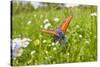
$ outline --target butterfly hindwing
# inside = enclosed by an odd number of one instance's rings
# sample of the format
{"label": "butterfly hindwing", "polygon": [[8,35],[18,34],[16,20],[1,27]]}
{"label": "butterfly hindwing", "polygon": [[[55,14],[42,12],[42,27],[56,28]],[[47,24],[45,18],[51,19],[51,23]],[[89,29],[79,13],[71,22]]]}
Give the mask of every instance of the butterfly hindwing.
{"label": "butterfly hindwing", "polygon": [[41,31],[44,32],[45,32],[52,35],[58,35],[58,33],[52,30],[48,30],[44,29],[44,30]]}

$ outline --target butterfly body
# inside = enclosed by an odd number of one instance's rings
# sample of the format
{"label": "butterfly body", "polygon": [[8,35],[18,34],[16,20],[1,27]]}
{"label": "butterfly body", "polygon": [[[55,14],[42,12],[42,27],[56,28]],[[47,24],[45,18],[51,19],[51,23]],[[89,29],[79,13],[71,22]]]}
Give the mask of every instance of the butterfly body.
{"label": "butterfly body", "polygon": [[61,29],[57,29],[56,31],[58,34],[59,35],[55,35],[53,36],[57,39],[61,39],[65,38],[64,33]]}
{"label": "butterfly body", "polygon": [[60,43],[65,44],[67,43],[67,38],[65,38],[65,34],[67,27],[68,29],[69,22],[70,22],[72,17],[70,15],[60,26],[55,30],[57,31],[49,30],[42,30],[42,31],[50,34],[53,35],[54,39],[54,41],[60,41]]}

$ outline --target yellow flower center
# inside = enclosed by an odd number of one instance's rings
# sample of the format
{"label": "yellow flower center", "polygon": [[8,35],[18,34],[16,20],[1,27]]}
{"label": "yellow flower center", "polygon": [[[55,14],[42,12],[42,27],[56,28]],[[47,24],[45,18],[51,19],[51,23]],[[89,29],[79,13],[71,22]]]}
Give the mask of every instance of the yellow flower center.
{"label": "yellow flower center", "polygon": [[19,50],[16,50],[16,54],[20,53],[19,52]]}

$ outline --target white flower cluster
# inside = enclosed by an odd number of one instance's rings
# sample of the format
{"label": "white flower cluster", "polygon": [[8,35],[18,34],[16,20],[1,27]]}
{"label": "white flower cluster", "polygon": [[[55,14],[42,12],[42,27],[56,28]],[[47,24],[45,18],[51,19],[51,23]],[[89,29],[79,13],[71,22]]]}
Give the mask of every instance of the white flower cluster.
{"label": "white flower cluster", "polygon": [[91,13],[90,16],[97,16],[97,13],[95,12],[93,13]]}
{"label": "white flower cluster", "polygon": [[47,29],[48,29],[48,27],[52,26],[48,19],[46,19],[42,22],[44,23],[44,28]]}
{"label": "white flower cluster", "polygon": [[[50,23],[49,19],[44,19],[43,23],[44,25],[44,29],[48,29],[48,27],[52,27],[51,22]],[[57,18],[56,16],[53,20],[54,22],[58,22],[59,20],[58,16]],[[43,27],[41,26],[40,26],[41,28]]]}
{"label": "white flower cluster", "polygon": [[58,16],[57,18],[56,16],[54,19],[54,22],[58,22],[59,20]]}
{"label": "white flower cluster", "polygon": [[22,38],[24,39],[18,38],[16,38],[12,40],[11,43],[12,49],[11,47],[12,51],[12,56],[14,57],[18,57],[22,55],[23,51],[22,47],[23,48],[24,48],[28,46],[30,41],[33,41],[31,39],[27,38]]}

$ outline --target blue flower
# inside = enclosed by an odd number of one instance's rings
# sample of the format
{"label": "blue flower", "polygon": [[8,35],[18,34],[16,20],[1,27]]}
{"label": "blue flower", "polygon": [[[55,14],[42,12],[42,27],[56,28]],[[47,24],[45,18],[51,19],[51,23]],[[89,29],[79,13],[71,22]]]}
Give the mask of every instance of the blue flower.
{"label": "blue flower", "polygon": [[19,46],[20,45],[15,42],[13,42],[11,43],[12,47],[12,56],[14,57],[18,57],[22,55],[23,51],[23,49]]}
{"label": "blue flower", "polygon": [[18,57],[22,55],[23,51],[22,47],[27,47],[28,46],[30,41],[32,41],[28,38],[22,38],[24,39],[18,38],[16,38],[12,40],[11,43],[12,49],[11,47],[12,51],[12,56],[14,57]]}
{"label": "blue flower", "polygon": [[20,47],[27,47],[28,46],[30,41],[32,40],[28,38],[22,38],[24,39],[18,38],[14,39],[13,38],[13,42],[17,43]]}

